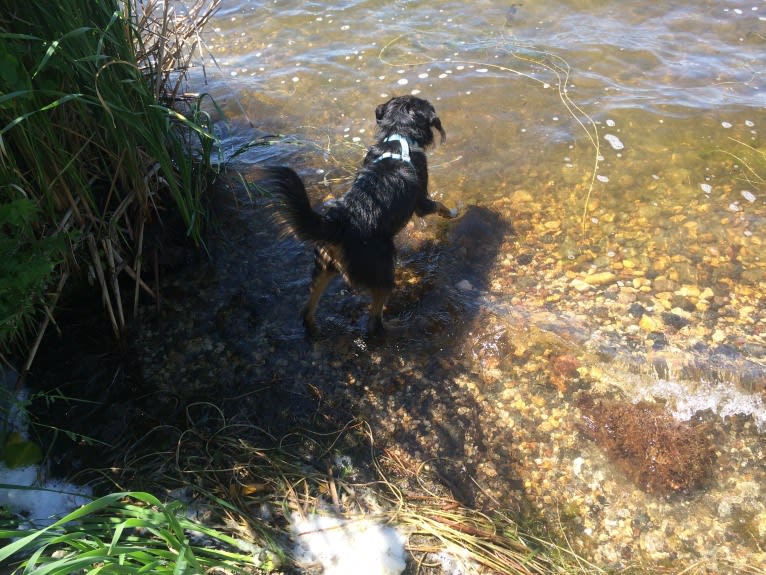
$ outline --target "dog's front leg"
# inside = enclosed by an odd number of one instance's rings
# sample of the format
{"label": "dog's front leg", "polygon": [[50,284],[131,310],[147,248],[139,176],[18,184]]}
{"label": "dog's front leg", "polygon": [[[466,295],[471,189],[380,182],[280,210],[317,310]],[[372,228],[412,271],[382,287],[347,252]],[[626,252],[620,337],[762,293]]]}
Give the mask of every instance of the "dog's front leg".
{"label": "dog's front leg", "polygon": [[427,197],[423,197],[416,207],[415,212],[420,218],[435,213],[445,218],[455,218],[458,214],[457,209],[450,209],[442,203],[431,199]]}

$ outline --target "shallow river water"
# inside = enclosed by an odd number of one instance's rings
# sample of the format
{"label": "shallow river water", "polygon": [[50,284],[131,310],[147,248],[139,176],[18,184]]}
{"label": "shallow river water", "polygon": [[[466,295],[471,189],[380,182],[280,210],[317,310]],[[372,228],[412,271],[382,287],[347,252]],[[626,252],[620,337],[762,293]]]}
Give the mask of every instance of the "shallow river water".
{"label": "shallow river water", "polygon": [[315,201],[344,192],[375,133],[373,108],[395,94],[416,94],[434,103],[449,138],[430,152],[431,194],[462,213],[456,221],[417,220],[401,234],[398,288],[386,313],[395,330],[381,343],[364,337],[365,297],[335,285],[321,301],[317,317],[322,337],[306,343],[297,314],[307,293],[311,252],[290,239],[277,239],[256,191],[231,188],[239,209],[226,216],[224,240],[210,244],[214,262],[188,272],[165,296],[166,328],[142,335],[159,387],[179,377],[214,382],[218,397],[238,397],[242,386],[269,387],[269,401],[248,407],[267,420],[279,395],[308,400],[310,417],[327,422],[336,412],[364,417],[402,459],[440,461],[454,496],[478,507],[497,505],[537,515],[564,534],[574,549],[605,569],[641,565],[699,572],[764,572],[766,537],[766,252],[766,2],[759,0],[653,2],[585,0],[524,2],[376,1],[315,2],[226,0],[205,34],[204,67],[195,69],[190,89],[210,92],[225,113],[220,129],[227,158],[251,142],[269,142],[237,154],[234,165],[247,183],[257,182],[257,167],[264,162],[290,164],[301,173]]}

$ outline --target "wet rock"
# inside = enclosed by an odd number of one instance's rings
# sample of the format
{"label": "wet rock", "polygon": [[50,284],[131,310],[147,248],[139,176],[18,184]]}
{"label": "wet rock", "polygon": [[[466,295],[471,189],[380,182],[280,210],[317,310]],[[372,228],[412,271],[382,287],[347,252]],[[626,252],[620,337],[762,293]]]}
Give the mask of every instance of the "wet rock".
{"label": "wet rock", "polygon": [[525,266],[531,263],[534,258],[534,254],[530,252],[526,252],[518,255],[515,261],[520,265]]}
{"label": "wet rock", "polygon": [[711,337],[711,341],[715,343],[721,343],[727,339],[727,335],[724,331],[720,329],[716,329],[713,333]]}
{"label": "wet rock", "polygon": [[504,368],[508,368],[506,362],[511,360],[516,350],[513,341],[513,336],[506,326],[490,316],[484,316],[477,319],[472,329],[468,333],[468,340],[463,349],[463,353],[472,359],[478,365],[482,381],[486,384],[494,383],[502,377]]}
{"label": "wet rock", "polygon": [[676,310],[676,312],[664,312],[662,315],[662,319],[664,324],[671,327],[675,329],[680,329],[684,327],[690,323],[687,313],[685,318],[682,314],[684,310]]}
{"label": "wet rock", "polygon": [[657,292],[671,292],[675,290],[677,284],[671,280],[664,276],[657,276],[653,281],[653,289]]}
{"label": "wet rock", "polygon": [[657,330],[659,326],[657,321],[652,318],[651,316],[647,315],[642,315],[642,316],[639,322],[639,327],[644,331],[649,332],[653,332]]}
{"label": "wet rock", "polygon": [[510,196],[510,200],[512,204],[527,203],[532,202],[534,199],[533,195],[527,190],[519,189],[512,192]]}
{"label": "wet rock", "polygon": [[752,269],[744,270],[741,275],[741,278],[743,282],[757,285],[758,283],[763,281],[764,276],[766,273],[763,268],[754,268]]}
{"label": "wet rock", "polygon": [[637,267],[638,267],[638,263],[634,260],[630,259],[625,259],[623,260],[622,261],[622,265],[624,269],[631,269],[631,270]]}
{"label": "wet rock", "polygon": [[616,279],[616,275],[611,272],[598,272],[584,277],[583,280],[587,283],[594,286],[601,286],[613,283]]}
{"label": "wet rock", "polygon": [[648,334],[648,339],[651,343],[651,350],[661,350],[667,347],[668,343],[666,335],[662,332],[654,331]]}
{"label": "wet rock", "polygon": [[547,230],[553,230],[553,231],[557,230],[561,228],[561,221],[559,220],[550,220],[552,221],[547,221],[543,223],[543,227]]}
{"label": "wet rock", "polygon": [[574,383],[579,376],[578,368],[580,367],[580,362],[577,357],[569,354],[556,355],[551,359],[550,368],[550,381],[559,391],[564,392]]}
{"label": "wet rock", "polygon": [[628,310],[628,314],[634,317],[640,318],[645,314],[646,310],[640,303],[634,303],[629,306]]}
{"label": "wet rock", "polygon": [[696,299],[690,299],[686,297],[678,295],[673,295],[670,301],[674,308],[680,309],[689,312],[696,310]]}
{"label": "wet rock", "polygon": [[617,301],[622,304],[625,305],[633,304],[635,302],[637,295],[637,289],[627,287],[623,287],[619,289],[619,293],[617,297]]}
{"label": "wet rock", "polygon": [[695,285],[683,285],[676,293],[676,295],[689,298],[696,298],[700,296],[701,290]]}
{"label": "wet rock", "polygon": [[570,286],[578,292],[582,293],[593,289],[593,286],[587,282],[579,278],[575,278],[570,282]]}

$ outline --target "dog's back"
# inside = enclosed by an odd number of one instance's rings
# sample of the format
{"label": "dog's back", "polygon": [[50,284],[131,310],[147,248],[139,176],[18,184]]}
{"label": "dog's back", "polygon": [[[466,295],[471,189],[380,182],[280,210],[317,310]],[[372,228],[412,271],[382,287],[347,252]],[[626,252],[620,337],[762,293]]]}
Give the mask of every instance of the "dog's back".
{"label": "dog's back", "polygon": [[379,236],[393,237],[408,223],[416,209],[418,199],[427,189],[427,183],[418,175],[425,170],[425,154],[420,151],[418,161],[423,164],[422,170],[417,170],[413,164],[390,159],[369,163],[362,167],[355,179],[350,190],[344,195],[336,211],[338,216],[346,219],[349,226],[348,233],[354,238],[369,238]]}

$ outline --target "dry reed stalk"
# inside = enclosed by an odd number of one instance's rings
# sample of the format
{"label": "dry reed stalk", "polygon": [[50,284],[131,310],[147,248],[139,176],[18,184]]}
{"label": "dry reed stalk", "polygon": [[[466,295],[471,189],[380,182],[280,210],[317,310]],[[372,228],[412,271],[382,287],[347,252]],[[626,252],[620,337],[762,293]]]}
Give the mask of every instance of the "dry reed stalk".
{"label": "dry reed stalk", "polygon": [[139,222],[138,245],[135,264],[136,268],[135,272],[130,276],[135,280],[133,308],[133,314],[135,317],[138,313],[139,297],[142,284],[145,286],[141,280],[141,272],[142,260],[143,244],[145,224],[145,220],[143,219]]}
{"label": "dry reed stalk", "polygon": [[151,0],[141,3],[131,0],[133,21],[142,33],[143,44],[138,47],[138,60],[153,77],[155,84],[154,88],[158,101],[164,98],[173,101],[178,100],[185,77],[185,72],[190,66],[195,52],[201,54],[203,43],[199,32],[204,28],[220,6],[221,0],[199,0],[187,8],[182,16],[170,3],[162,0]]}
{"label": "dry reed stalk", "polygon": [[91,256],[91,261],[95,271],[102,293],[102,302],[108,314],[114,333],[119,335],[120,331],[114,312],[108,287],[106,281],[101,258],[98,252],[95,239],[91,232],[87,237],[87,242]]}
{"label": "dry reed stalk", "polygon": [[37,332],[35,340],[28,354],[25,362],[15,386],[15,393],[20,392],[25,383],[25,377],[29,370],[33,362],[48,326],[53,320],[50,309],[54,308],[58,301],[64,288],[69,276],[67,272],[63,272],[59,280],[58,285],[51,302],[45,309],[46,313]]}
{"label": "dry reed stalk", "polygon": [[[124,261],[118,252],[115,253],[116,262],[120,272],[124,271],[135,283],[136,286],[142,290],[153,300],[157,300],[158,296],[155,292],[143,279],[137,271],[136,271]],[[141,234],[143,237],[143,229]],[[140,262],[144,258],[140,258]]]}
{"label": "dry reed stalk", "polygon": [[122,299],[115,264],[115,257],[111,240],[108,236],[103,242],[104,249],[107,259],[108,266],[110,274],[110,281],[114,298],[118,313],[119,323],[119,330],[121,333],[125,326],[125,318],[122,303]]}

